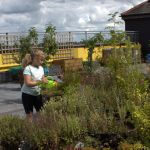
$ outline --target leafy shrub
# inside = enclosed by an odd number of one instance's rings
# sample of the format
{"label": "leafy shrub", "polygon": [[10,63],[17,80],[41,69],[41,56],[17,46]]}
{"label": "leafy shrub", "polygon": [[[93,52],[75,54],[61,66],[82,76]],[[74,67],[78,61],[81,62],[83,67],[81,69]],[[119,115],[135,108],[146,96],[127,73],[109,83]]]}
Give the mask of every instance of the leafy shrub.
{"label": "leafy shrub", "polygon": [[81,76],[78,72],[74,73],[76,72],[71,72],[67,71],[69,72],[65,72],[64,79],[64,87],[66,87],[70,85],[74,85],[79,84],[81,79]]}
{"label": "leafy shrub", "polygon": [[4,148],[9,149],[9,148],[13,150],[13,149],[17,149],[18,148],[20,143],[24,138],[25,136],[24,137],[25,128],[25,124],[24,120],[16,116],[7,115],[5,116],[0,117],[0,138],[1,144]]}
{"label": "leafy shrub", "polygon": [[58,141],[58,135],[56,135],[60,132],[56,132],[56,131],[53,125],[48,121],[51,119],[46,119],[43,115],[42,119],[40,116],[38,119],[39,120],[35,122],[31,124],[32,123],[28,124],[28,125],[26,129],[26,135],[27,141],[30,145],[30,148],[34,150],[38,149],[39,150],[48,150],[50,148],[56,148]]}
{"label": "leafy shrub", "polygon": [[128,149],[133,150],[139,150],[137,149],[142,150],[143,149],[144,150],[148,150],[148,147],[145,146],[140,143],[138,143],[132,144],[125,141],[123,142],[121,142],[118,148],[120,150],[130,150]]}
{"label": "leafy shrub", "polygon": [[61,128],[60,136],[62,144],[64,143],[65,145],[68,144],[72,144],[73,142],[73,145],[76,141],[81,140],[82,140],[83,136],[82,138],[82,134],[85,132],[84,129],[83,124],[82,126],[80,118],[72,115],[67,115],[69,116],[62,116],[60,119],[59,124],[60,130]]}
{"label": "leafy shrub", "polygon": [[37,49],[41,47],[43,47],[43,52],[48,55],[47,56],[45,60],[45,64],[49,62],[46,62],[49,60],[50,56],[50,55],[54,55],[57,51],[57,47],[58,48],[55,36],[55,31],[56,31],[55,27],[51,24],[49,24],[46,29],[42,43],[39,43],[38,37],[38,33],[35,27],[31,27],[28,31],[28,34],[23,36],[21,36],[20,41],[20,43],[16,45],[19,47],[18,55],[15,54],[17,53],[13,53],[13,57],[16,62],[20,64],[22,61],[22,60],[27,53],[30,53],[34,50],[32,49]]}
{"label": "leafy shrub", "polygon": [[[84,107],[83,104],[78,101],[76,101],[78,97],[77,96],[73,98],[73,96],[75,96],[72,92],[78,89],[75,88],[77,87],[73,87],[69,86],[69,90],[62,99],[63,100],[57,101],[50,101],[46,103],[41,113],[52,121],[49,122],[53,122],[57,128],[57,134],[59,129],[59,137],[60,141],[59,145],[65,145],[73,143],[76,141],[77,141],[82,138],[86,131],[86,128],[84,124],[83,123],[82,116],[79,115],[83,114],[80,112],[85,110],[83,110]],[[68,97],[70,93],[73,94]],[[53,128],[52,126],[51,129]],[[82,107],[82,110],[81,108]]]}
{"label": "leafy shrub", "polygon": [[150,103],[146,102],[147,103],[144,103],[143,107],[136,106],[135,109],[134,113],[133,115],[136,123],[137,131],[138,129],[138,134],[140,138],[141,141],[145,144],[150,147],[150,135],[149,137],[150,133]]}

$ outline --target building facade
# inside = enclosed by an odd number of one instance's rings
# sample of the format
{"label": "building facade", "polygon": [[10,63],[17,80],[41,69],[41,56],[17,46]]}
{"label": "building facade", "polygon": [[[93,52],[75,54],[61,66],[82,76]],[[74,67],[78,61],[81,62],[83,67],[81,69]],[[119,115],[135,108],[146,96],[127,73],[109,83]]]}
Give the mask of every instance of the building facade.
{"label": "building facade", "polygon": [[140,45],[141,43],[142,49],[142,54],[143,58],[146,58],[146,55],[150,53],[150,0],[146,1],[121,14],[122,19],[125,21],[125,30],[128,31],[137,31],[139,35],[139,40],[138,38]]}

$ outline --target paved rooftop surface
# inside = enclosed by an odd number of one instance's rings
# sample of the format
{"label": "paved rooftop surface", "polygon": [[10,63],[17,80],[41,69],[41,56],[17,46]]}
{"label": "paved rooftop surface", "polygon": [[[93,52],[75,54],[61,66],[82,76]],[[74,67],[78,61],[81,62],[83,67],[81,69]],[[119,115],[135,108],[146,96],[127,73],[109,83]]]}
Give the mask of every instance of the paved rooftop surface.
{"label": "paved rooftop surface", "polygon": [[17,115],[22,116],[24,116],[25,115],[23,107],[21,100],[21,89],[19,84],[17,83],[0,83],[0,115],[9,114]]}

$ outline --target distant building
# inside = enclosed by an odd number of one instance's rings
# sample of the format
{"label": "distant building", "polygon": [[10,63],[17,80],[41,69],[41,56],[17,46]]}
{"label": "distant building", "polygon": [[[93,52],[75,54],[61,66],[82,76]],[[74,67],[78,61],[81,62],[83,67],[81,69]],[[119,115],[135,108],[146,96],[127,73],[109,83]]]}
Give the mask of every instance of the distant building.
{"label": "distant building", "polygon": [[142,46],[142,53],[144,58],[149,52],[150,54],[150,0],[146,1],[121,14],[122,19],[125,21],[125,30],[128,31],[138,31],[139,35],[139,42]]}

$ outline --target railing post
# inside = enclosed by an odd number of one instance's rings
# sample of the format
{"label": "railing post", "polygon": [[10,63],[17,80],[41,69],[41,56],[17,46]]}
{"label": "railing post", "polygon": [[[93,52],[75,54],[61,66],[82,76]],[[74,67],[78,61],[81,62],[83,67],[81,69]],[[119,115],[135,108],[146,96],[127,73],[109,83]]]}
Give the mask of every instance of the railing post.
{"label": "railing post", "polygon": [[85,31],[85,38],[86,42],[88,38],[87,35],[87,31]]}
{"label": "railing post", "polygon": [[6,47],[8,48],[9,43],[8,38],[8,33],[6,33]]}

